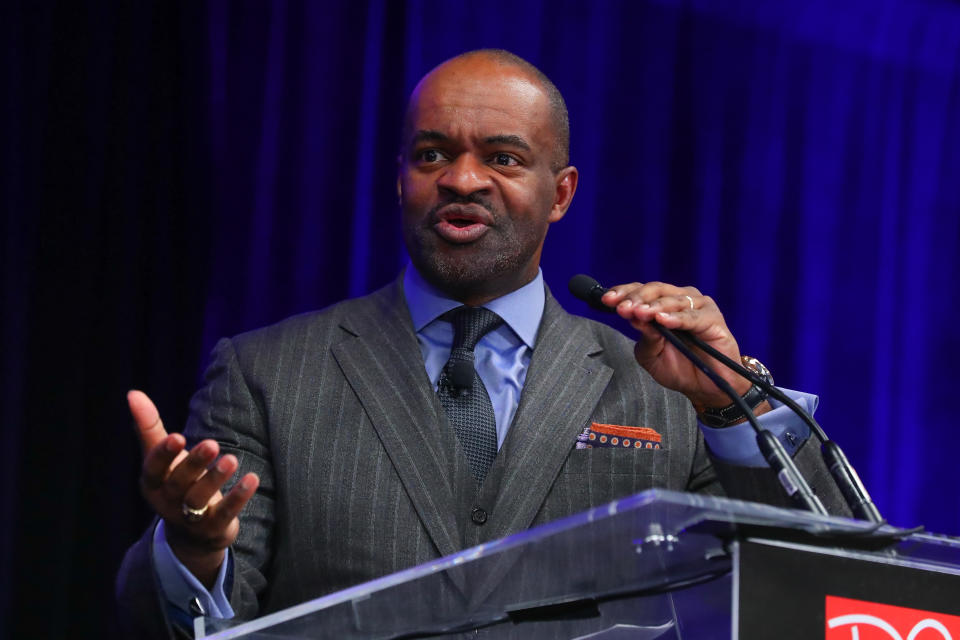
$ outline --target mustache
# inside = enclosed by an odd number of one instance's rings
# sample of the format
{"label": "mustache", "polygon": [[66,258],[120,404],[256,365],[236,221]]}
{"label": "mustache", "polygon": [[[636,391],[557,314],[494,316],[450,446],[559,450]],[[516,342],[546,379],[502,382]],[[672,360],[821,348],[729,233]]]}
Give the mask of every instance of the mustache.
{"label": "mustache", "polygon": [[444,198],[429,210],[426,220],[435,220],[438,212],[443,208],[450,205],[477,205],[485,209],[495,220],[499,219],[498,213],[493,205],[488,199],[477,193],[472,193],[464,195],[451,194]]}

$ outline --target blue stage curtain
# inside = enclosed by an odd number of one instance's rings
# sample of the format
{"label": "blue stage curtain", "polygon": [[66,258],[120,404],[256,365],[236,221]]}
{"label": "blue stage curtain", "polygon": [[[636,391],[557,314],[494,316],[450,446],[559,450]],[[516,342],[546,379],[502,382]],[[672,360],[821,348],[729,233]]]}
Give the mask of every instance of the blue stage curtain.
{"label": "blue stage curtain", "polygon": [[568,277],[586,271],[608,284],[637,280],[693,284],[717,300],[743,350],[769,364],[779,384],[820,394],[819,421],[855,463],[883,513],[895,524],[960,534],[960,501],[954,489],[955,374],[960,348],[955,328],[960,216],[960,5],[945,1],[693,0],[572,1],[568,0],[268,2],[210,0],[204,3],[13,3],[0,10],[4,206],[2,347],[4,447],[0,448],[0,566],[0,613],[20,632],[34,615],[42,636],[88,635],[109,627],[111,579],[122,553],[149,519],[135,488],[140,456],[123,407],[124,389],[137,385],[156,397],[171,429],[183,422],[188,398],[214,340],[369,291],[391,280],[405,263],[395,190],[398,129],[406,98],[421,74],[450,56],[476,47],[505,47],[539,66],[565,94],[571,114],[571,159],[580,170],[580,186],[569,214],[550,230],[543,258],[545,279],[567,310],[587,313],[565,290]]}
{"label": "blue stage curtain", "polygon": [[608,283],[657,280],[694,285],[717,299],[744,351],[769,363],[779,384],[820,393],[822,426],[849,452],[886,516],[899,525],[925,524],[937,530],[960,531],[960,502],[949,492],[955,412],[947,399],[959,350],[952,334],[960,195],[960,10],[948,4],[714,1],[710,2],[550,2],[522,3],[376,2],[332,9],[314,4],[216,5],[211,12],[211,88],[217,92],[209,114],[217,188],[216,237],[203,342],[370,290],[392,278],[405,261],[397,226],[395,149],[403,103],[418,78],[433,65],[466,49],[504,46],[541,67],[567,96],[572,128],[572,161],[582,172],[572,210],[549,233],[543,263],[546,280],[570,311],[584,310],[566,295],[566,279],[583,270]]}

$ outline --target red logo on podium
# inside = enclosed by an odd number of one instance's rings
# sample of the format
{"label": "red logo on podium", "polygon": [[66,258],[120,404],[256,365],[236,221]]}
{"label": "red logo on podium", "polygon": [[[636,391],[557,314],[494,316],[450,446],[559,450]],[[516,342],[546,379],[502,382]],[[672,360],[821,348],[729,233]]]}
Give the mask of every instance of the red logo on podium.
{"label": "red logo on podium", "polygon": [[960,640],[960,616],[949,615],[935,612],[876,603],[827,595],[825,607],[826,629],[825,640]]}

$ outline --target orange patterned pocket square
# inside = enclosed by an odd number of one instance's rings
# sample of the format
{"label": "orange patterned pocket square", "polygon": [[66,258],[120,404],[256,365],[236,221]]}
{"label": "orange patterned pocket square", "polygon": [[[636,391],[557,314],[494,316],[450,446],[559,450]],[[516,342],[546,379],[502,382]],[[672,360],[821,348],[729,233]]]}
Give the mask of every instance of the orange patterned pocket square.
{"label": "orange patterned pocket square", "polygon": [[610,447],[614,448],[661,449],[662,436],[656,430],[646,427],[636,427],[596,423],[591,423],[577,438],[576,448],[581,449]]}

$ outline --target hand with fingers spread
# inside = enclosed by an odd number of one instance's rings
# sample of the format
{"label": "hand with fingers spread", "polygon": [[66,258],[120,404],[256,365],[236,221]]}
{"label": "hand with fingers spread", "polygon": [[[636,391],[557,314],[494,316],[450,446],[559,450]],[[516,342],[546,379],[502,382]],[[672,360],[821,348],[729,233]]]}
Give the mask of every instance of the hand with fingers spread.
{"label": "hand with fingers spread", "polygon": [[[667,328],[687,331],[736,361],[740,360],[739,348],[714,300],[693,287],[681,287],[659,282],[625,284],[613,286],[601,300],[642,333],[635,348],[636,359],[659,384],[685,394],[700,414],[706,408],[724,407],[731,404],[731,399],[669,343],[651,326],[655,322]],[[751,387],[750,383],[704,353],[698,351],[698,355],[712,368],[725,378],[738,393],[743,394]],[[755,413],[762,413],[770,407],[765,403]]]}
{"label": "hand with fingers spread", "polygon": [[134,390],[127,394],[128,403],[142,446],[144,461],[140,482],[142,494],[165,523],[167,541],[176,556],[207,587],[213,583],[225,556],[225,551],[235,540],[239,531],[239,513],[256,491],[260,479],[253,473],[248,473],[224,496],[220,490],[238,468],[238,459],[230,453],[217,459],[220,447],[215,440],[204,440],[188,451],[185,438],[179,433],[168,434],[152,401],[142,392]]}

